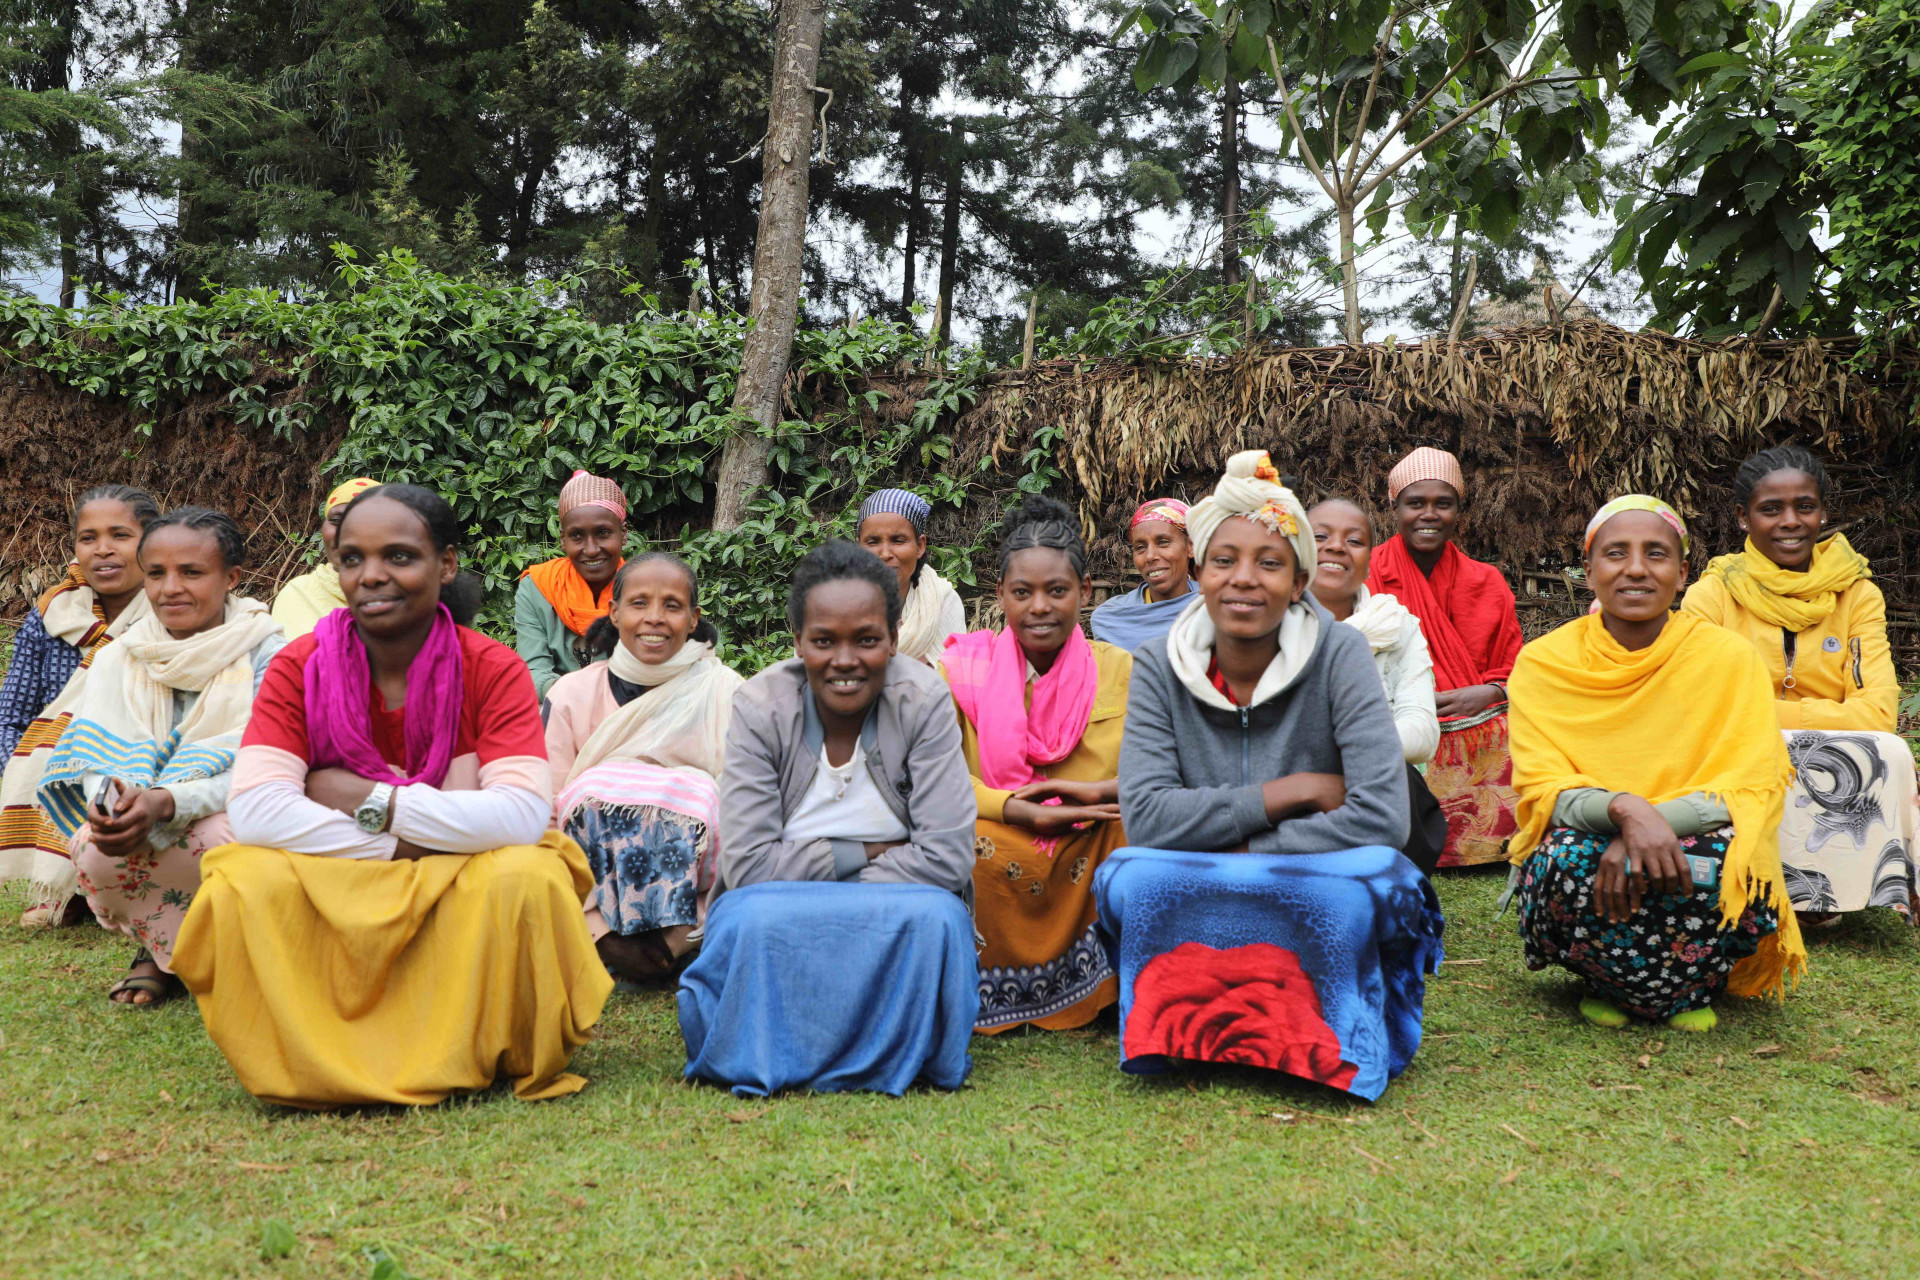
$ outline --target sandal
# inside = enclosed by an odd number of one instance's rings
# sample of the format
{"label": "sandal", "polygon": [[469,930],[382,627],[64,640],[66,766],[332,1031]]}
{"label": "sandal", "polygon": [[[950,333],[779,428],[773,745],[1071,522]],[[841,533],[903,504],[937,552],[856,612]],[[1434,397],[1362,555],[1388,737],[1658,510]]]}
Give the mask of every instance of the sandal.
{"label": "sandal", "polygon": [[92,915],[84,897],[77,894],[64,902],[56,904],[43,903],[27,909],[20,918],[20,925],[25,928],[59,928],[74,927],[92,920]]}
{"label": "sandal", "polygon": [[[110,1003],[124,1007],[147,1009],[156,1008],[185,993],[184,985],[175,975],[159,970],[150,952],[143,946],[130,962],[128,974],[111,987],[106,995]],[[145,1002],[115,998],[124,993],[144,993],[149,997]],[[154,965],[156,972],[143,974],[132,972],[143,965]]]}
{"label": "sandal", "polygon": [[1612,1002],[1599,997],[1589,996],[1579,1002],[1579,1014],[1590,1024],[1606,1029],[1614,1030],[1626,1027],[1630,1021],[1628,1015]]}

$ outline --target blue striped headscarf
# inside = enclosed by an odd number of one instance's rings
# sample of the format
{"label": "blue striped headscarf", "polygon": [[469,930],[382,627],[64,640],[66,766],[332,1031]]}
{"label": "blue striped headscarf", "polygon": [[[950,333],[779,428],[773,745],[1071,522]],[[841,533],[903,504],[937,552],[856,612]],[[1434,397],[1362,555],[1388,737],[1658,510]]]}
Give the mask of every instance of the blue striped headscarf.
{"label": "blue striped headscarf", "polygon": [[877,514],[895,514],[903,517],[910,523],[919,537],[925,537],[932,505],[924,498],[910,491],[896,488],[889,488],[877,491],[867,498],[859,509],[856,530],[870,517]]}

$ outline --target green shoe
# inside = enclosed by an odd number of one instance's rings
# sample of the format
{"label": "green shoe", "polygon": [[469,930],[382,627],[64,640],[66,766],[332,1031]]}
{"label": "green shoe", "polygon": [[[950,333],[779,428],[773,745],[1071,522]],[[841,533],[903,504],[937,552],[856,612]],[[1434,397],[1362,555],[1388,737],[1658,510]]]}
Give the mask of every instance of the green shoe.
{"label": "green shoe", "polygon": [[1629,1021],[1628,1015],[1611,1002],[1597,997],[1588,997],[1580,1000],[1579,1011],[1582,1017],[1593,1025],[1608,1029],[1620,1029],[1626,1027]]}
{"label": "green shoe", "polygon": [[1710,1007],[1685,1011],[1669,1017],[1666,1024],[1675,1030],[1692,1033],[1705,1033],[1713,1031],[1717,1026],[1717,1013]]}

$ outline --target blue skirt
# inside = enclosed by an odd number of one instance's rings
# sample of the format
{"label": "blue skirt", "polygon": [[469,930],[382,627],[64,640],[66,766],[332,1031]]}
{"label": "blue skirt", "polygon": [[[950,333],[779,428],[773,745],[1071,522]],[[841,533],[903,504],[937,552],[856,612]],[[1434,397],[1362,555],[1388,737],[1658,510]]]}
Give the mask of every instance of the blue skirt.
{"label": "blue skirt", "polygon": [[919,1078],[946,1090],[960,1087],[971,1069],[968,1048],[980,1001],[973,924],[959,896],[930,886],[781,881],[728,890],[713,901],[699,958],[683,973],[678,996],[679,1020],[688,1055],[685,1076],[722,1084],[741,1096],[763,1096],[787,1089],[833,1092],[864,1090],[900,1095]]}
{"label": "blue skirt", "polygon": [[1429,880],[1396,850],[1375,847],[1322,855],[1197,854],[1128,847],[1113,853],[1095,876],[1100,925],[1120,976],[1121,1066],[1132,1073],[1164,1070],[1172,1059],[1248,1065],[1283,1071],[1374,1101],[1410,1062],[1421,1040],[1425,979],[1441,964],[1443,920]]}

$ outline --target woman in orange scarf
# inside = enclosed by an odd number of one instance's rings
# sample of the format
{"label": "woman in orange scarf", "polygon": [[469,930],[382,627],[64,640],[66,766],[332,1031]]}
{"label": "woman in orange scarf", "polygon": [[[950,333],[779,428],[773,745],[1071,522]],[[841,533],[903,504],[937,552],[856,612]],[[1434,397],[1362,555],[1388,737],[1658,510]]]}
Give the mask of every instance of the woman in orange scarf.
{"label": "woman in orange scarf", "polygon": [[1465,485],[1457,458],[1442,450],[1422,447],[1409,454],[1388,474],[1389,495],[1399,535],[1374,548],[1367,585],[1370,593],[1391,595],[1417,617],[1432,658],[1441,738],[1425,779],[1447,816],[1448,836],[1439,867],[1498,862],[1515,825],[1505,683],[1523,644],[1512,592],[1498,568],[1470,559],[1452,542]]}
{"label": "woman in orange scarf", "polygon": [[524,570],[515,599],[516,650],[529,666],[538,696],[543,698],[555,681],[592,661],[585,644],[585,634],[594,621],[609,614],[611,584],[623,563],[628,504],[614,481],[577,470],[560,492],[558,505],[563,555]]}

